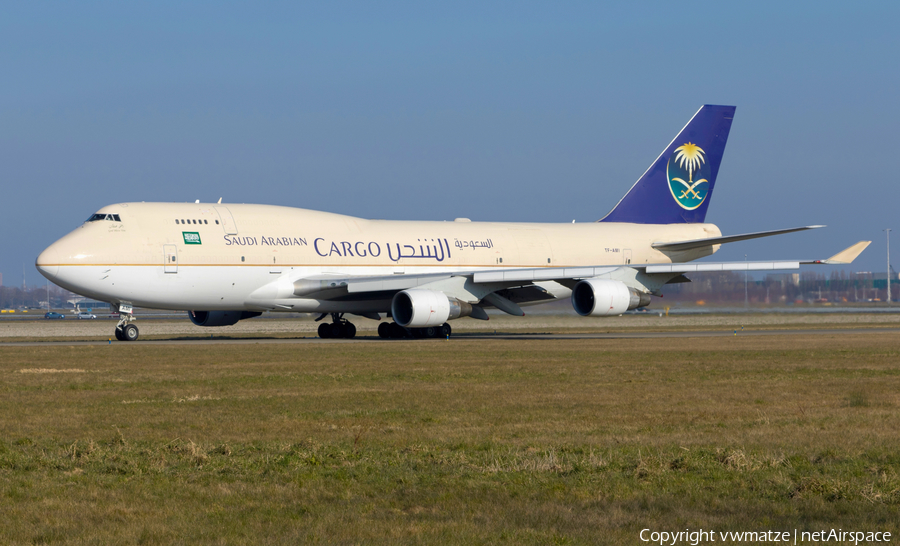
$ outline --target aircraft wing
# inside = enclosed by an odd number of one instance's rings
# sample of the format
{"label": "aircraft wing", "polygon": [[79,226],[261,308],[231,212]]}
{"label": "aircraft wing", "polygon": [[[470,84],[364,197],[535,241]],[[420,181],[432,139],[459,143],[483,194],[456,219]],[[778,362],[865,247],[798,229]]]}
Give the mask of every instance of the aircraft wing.
{"label": "aircraft wing", "polygon": [[872,241],[861,241],[827,259],[787,261],[759,262],[737,262],[707,263],[703,262],[651,265],[645,267],[646,273],[659,273],[676,272],[680,273],[704,271],[752,271],[798,269],[799,265],[826,264],[832,265],[852,263]]}
{"label": "aircraft wing", "polygon": [[399,275],[309,278],[300,279],[294,282],[294,296],[325,299],[364,297],[379,293],[389,295],[400,291],[418,288],[441,291],[450,296],[475,305],[492,306],[514,315],[524,314],[518,304],[539,302],[558,298],[553,292],[553,285],[572,288],[582,280],[605,279],[622,282],[630,289],[641,293],[659,295],[663,285],[674,282],[688,282],[683,273],[715,271],[766,271],[798,269],[801,264],[850,264],[871,242],[861,241],[827,259],[754,262],[706,262],[580,267],[560,267],[480,270]]}
{"label": "aircraft wing", "polygon": [[445,279],[462,276],[470,277],[475,284],[504,284],[540,281],[578,280],[601,276],[620,269],[630,269],[646,274],[717,271],[758,271],[798,269],[801,264],[850,264],[872,241],[861,241],[827,259],[774,261],[740,262],[696,262],[669,264],[651,264],[645,265],[578,267],[503,269],[447,273],[434,273],[414,275],[393,275],[373,277],[357,277],[340,280],[337,284],[345,283],[349,293],[402,290],[421,286]]}

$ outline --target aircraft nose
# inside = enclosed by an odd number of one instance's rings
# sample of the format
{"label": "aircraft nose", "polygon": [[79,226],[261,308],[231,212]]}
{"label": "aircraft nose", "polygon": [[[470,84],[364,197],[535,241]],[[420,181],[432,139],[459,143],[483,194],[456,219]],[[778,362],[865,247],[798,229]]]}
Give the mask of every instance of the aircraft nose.
{"label": "aircraft nose", "polygon": [[53,247],[56,245],[52,245],[44,250],[37,258],[35,265],[38,271],[49,280],[55,281],[58,275],[59,269],[59,252]]}

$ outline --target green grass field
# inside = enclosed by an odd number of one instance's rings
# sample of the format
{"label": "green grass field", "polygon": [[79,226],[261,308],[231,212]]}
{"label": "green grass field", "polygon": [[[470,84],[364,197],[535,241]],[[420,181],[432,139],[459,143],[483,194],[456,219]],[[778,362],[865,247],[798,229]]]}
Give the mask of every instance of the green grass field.
{"label": "green grass field", "polygon": [[639,530],[711,529],[725,531],[852,529],[900,532],[900,335],[863,333],[848,335],[553,341],[466,340],[337,344],[181,345],[133,344],[0,348],[0,542],[14,544],[214,544],[339,543],[640,544]]}

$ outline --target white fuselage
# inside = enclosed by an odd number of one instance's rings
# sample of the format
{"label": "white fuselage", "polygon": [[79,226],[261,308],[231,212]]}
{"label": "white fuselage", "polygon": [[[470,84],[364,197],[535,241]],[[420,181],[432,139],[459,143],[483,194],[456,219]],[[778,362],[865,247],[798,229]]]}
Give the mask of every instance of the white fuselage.
{"label": "white fuselage", "polygon": [[398,221],[372,220],[281,206],[233,204],[125,203],[105,207],[97,213],[115,215],[119,220],[88,221],[47,248],[37,259],[37,268],[53,282],[72,291],[116,305],[122,303],[151,308],[191,310],[259,310],[316,312],[384,312],[390,301],[383,298],[321,299],[294,296],[294,280],[325,276],[341,277],[471,271],[491,269],[615,265],[684,262],[712,254],[718,247],[713,245],[684,252],[662,252],[651,247],[652,243],[702,239],[721,235],[713,224],[631,224],[598,222],[563,224]]}

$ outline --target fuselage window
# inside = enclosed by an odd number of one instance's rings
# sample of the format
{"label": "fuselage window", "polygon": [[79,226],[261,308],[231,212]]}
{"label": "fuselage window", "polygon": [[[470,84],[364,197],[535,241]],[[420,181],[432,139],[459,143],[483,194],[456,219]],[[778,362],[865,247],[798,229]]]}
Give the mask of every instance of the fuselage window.
{"label": "fuselage window", "polygon": [[110,216],[112,216],[114,221],[119,222],[121,222],[120,216],[118,214],[114,214]]}
{"label": "fuselage window", "polygon": [[183,219],[181,219],[181,224],[185,224],[185,220]]}
{"label": "fuselage window", "polygon": [[203,222],[204,224],[208,224],[208,221],[204,219]]}
{"label": "fuselage window", "polygon": [[219,221],[217,220],[215,220],[215,224],[218,225],[219,223]]}
{"label": "fuselage window", "polygon": [[197,224],[197,220],[195,218],[193,221],[193,224]]}
{"label": "fuselage window", "polygon": [[241,258],[242,263],[243,262],[245,261],[245,257],[243,255]]}

